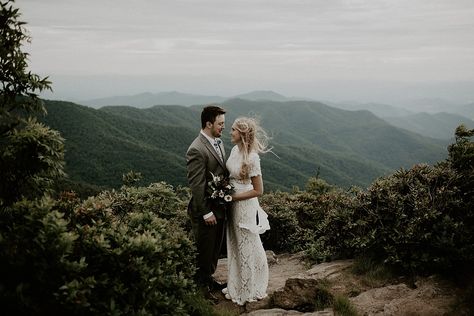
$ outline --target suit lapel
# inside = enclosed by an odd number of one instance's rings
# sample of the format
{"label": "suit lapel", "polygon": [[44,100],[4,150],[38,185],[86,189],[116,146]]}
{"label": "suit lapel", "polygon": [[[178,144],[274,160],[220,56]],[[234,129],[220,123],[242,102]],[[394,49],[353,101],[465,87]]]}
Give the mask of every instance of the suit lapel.
{"label": "suit lapel", "polygon": [[[201,141],[207,149],[213,156],[218,162],[221,166],[225,168],[224,162],[222,161],[216,151],[207,139],[206,137],[201,134],[200,135],[200,139]],[[221,145],[222,147],[222,144]]]}

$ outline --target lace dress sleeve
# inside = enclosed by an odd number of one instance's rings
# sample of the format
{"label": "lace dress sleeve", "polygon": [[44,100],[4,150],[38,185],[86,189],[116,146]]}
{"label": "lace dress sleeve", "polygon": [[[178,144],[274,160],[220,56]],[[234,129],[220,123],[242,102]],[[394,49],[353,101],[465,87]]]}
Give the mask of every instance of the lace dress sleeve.
{"label": "lace dress sleeve", "polygon": [[260,162],[260,158],[258,154],[254,152],[253,151],[250,155],[249,159],[250,161],[250,167],[249,176],[252,177],[262,175],[261,170]]}

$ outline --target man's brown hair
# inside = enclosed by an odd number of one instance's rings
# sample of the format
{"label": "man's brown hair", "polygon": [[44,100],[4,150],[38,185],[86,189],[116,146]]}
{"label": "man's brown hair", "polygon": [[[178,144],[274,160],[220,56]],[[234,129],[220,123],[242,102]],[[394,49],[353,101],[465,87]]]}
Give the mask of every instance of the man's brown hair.
{"label": "man's brown hair", "polygon": [[215,105],[210,105],[205,107],[204,107],[201,113],[201,125],[203,130],[206,126],[206,123],[209,122],[214,123],[216,119],[217,116],[227,113],[224,109],[219,106]]}

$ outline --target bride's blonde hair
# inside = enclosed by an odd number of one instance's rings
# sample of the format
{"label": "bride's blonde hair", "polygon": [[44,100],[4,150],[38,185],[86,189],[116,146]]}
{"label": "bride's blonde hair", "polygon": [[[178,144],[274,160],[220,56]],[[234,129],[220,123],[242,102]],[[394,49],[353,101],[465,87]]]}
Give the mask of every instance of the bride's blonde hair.
{"label": "bride's blonde hair", "polygon": [[240,174],[241,179],[245,179],[249,177],[250,167],[249,156],[251,152],[262,153],[270,152],[272,148],[268,148],[268,142],[269,138],[267,134],[260,125],[258,120],[256,118],[244,117],[238,117],[234,122],[233,127],[239,132],[241,139],[242,144],[241,148],[240,148],[243,154],[243,159]]}

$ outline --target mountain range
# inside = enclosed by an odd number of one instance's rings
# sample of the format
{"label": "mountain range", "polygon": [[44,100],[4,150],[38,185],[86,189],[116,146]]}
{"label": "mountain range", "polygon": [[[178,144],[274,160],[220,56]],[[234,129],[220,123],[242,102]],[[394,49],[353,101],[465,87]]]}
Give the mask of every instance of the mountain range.
{"label": "mountain range", "polygon": [[210,96],[176,92],[177,91],[155,93],[155,94],[149,92],[128,96],[115,96],[89,100],[85,100],[78,103],[96,108],[113,105],[126,105],[141,108],[145,108],[157,105],[180,105],[187,106],[203,104],[217,103],[221,103],[228,99],[238,98],[255,101],[279,101],[281,102],[295,100],[302,100],[305,98],[293,98],[287,97],[272,91],[258,90],[260,91],[253,91],[231,97],[231,98],[219,96]]}
{"label": "mountain range", "polygon": [[[227,129],[223,135],[226,151],[230,154],[229,132],[232,121],[239,115],[249,115],[259,117],[263,126],[272,137],[273,152],[261,156],[266,190],[290,190],[295,186],[303,186],[309,177],[317,175],[331,183],[344,187],[353,185],[366,186],[376,178],[402,167],[410,167],[416,163],[434,163],[445,158],[447,142],[425,137],[393,126],[368,111],[349,111],[336,108],[314,101],[254,101],[237,98],[221,102],[227,111],[226,118]],[[202,106],[161,105],[142,109],[129,106],[108,106],[97,109],[68,102],[45,100],[48,113],[42,120],[54,129],[59,130],[66,140],[66,170],[72,181],[110,187],[120,186],[122,174],[132,170],[143,173],[145,182],[165,181],[174,185],[186,185],[186,166],[184,155],[188,146],[198,134],[200,127],[199,117]]]}
{"label": "mountain range", "polygon": [[[367,110],[379,117],[384,119],[392,125],[418,133],[424,136],[442,139],[452,139],[455,128],[461,124],[474,128],[474,103],[462,105],[457,105],[441,99],[420,99],[413,101],[410,105],[398,106],[387,104],[375,103],[339,102],[323,101],[329,106],[352,111]],[[287,97],[273,91],[260,90],[237,95],[231,98],[181,93],[177,92],[145,93],[129,96],[118,96],[84,101],[79,103],[96,108],[113,105],[126,105],[141,108],[146,108],[158,105],[177,105],[190,106],[199,104],[222,103],[230,99],[242,99],[254,101],[268,101],[285,102],[298,100],[315,101],[307,98],[295,97]]]}
{"label": "mountain range", "polygon": [[441,139],[449,139],[454,137],[454,131],[460,124],[464,124],[468,128],[474,128],[474,121],[463,116],[456,114],[442,112],[438,113],[431,113],[421,112],[423,113],[418,113],[402,116],[383,117],[383,119],[392,125],[429,137]]}

